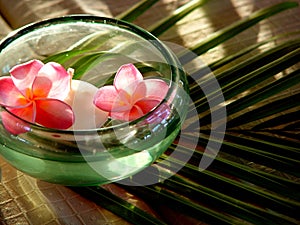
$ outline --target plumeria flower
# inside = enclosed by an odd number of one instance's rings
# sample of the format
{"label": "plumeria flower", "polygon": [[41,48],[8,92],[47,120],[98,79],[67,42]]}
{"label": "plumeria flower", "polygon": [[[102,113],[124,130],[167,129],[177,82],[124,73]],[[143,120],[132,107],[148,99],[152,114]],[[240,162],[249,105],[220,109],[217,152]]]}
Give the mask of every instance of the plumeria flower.
{"label": "plumeria flower", "polygon": [[[109,116],[114,119],[125,121],[131,121],[137,119],[151,111],[154,108],[165,98],[169,88],[167,83],[160,79],[146,79],[144,80],[142,75],[136,67],[132,64],[126,64],[121,66],[117,72],[114,79],[113,85],[108,85],[100,88],[96,93],[94,100],[95,105],[102,110],[109,112]],[[160,115],[155,115],[158,117],[162,116],[164,117],[168,115],[169,109],[167,104],[164,105],[159,111],[158,109]],[[153,118],[151,118],[152,121],[157,121]]]}
{"label": "plumeria flower", "polygon": [[[44,126],[48,128],[63,129],[69,128],[74,122],[74,114],[71,107],[63,101],[68,95],[71,87],[70,83],[72,78],[72,71],[66,71],[59,63],[51,62],[45,64],[38,60],[32,60],[30,61],[13,67],[10,71],[11,76],[4,76],[0,78],[0,104],[13,114],[26,121]],[[2,118],[4,126],[12,133],[15,134],[25,132],[27,128],[20,129],[20,121],[11,121],[12,116],[8,116],[7,112],[4,112]]]}

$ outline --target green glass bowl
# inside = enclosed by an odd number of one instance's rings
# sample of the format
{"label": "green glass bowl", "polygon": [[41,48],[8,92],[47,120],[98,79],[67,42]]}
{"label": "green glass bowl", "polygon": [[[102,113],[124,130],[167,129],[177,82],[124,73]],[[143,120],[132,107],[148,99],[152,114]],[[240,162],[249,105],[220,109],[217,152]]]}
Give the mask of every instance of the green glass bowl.
{"label": "green glass bowl", "polygon": [[[11,68],[16,65],[34,59],[45,61],[57,61],[66,67],[75,66],[76,79],[81,79],[99,87],[111,83],[114,75],[121,65],[127,63],[134,63],[142,72],[145,77],[159,77],[169,83],[169,91],[164,101],[145,116],[134,121],[119,123],[109,123],[102,127],[95,127],[83,130],[60,130],[48,129],[35,124],[27,124],[28,132],[17,135],[10,134],[4,127],[0,116],[0,154],[12,165],[19,170],[41,180],[66,185],[98,185],[117,181],[128,177],[146,168],[157,160],[166,150],[177,136],[187,112],[188,101],[186,76],[179,62],[172,52],[158,39],[146,31],[136,26],[126,22],[113,19],[86,15],[72,15],[42,21],[28,25],[9,34],[0,44],[0,60],[1,76],[7,76]],[[159,122],[148,122],[164,111],[164,104],[168,104],[171,110],[168,116]],[[0,115],[8,112],[5,108],[1,107]]]}

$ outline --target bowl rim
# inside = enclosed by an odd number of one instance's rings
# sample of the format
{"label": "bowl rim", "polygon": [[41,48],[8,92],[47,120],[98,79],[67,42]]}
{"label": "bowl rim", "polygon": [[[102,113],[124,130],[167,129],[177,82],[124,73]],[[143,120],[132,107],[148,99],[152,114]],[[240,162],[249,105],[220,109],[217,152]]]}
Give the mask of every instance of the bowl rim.
{"label": "bowl rim", "polygon": [[[11,32],[0,41],[0,54],[8,46],[16,40],[24,35],[33,31],[53,25],[73,23],[79,23],[77,22],[85,23],[102,24],[115,26],[121,29],[124,29],[137,35],[148,41],[150,40],[152,45],[161,52],[162,55],[170,67],[170,75],[171,79],[169,83],[169,89],[164,99],[159,104],[146,114],[139,118],[131,121],[125,121],[119,124],[111,125],[106,127],[102,127],[89,129],[57,129],[45,127],[38,124],[27,121],[17,116],[6,109],[6,107],[0,106],[4,110],[19,120],[29,125],[30,129],[39,130],[46,132],[54,132],[62,134],[71,134],[75,132],[78,134],[85,134],[91,132],[101,132],[112,129],[134,125],[139,123],[152,114],[162,105],[172,99],[172,94],[178,87],[177,83],[180,79],[180,74],[185,74],[184,70],[177,57],[164,43],[148,31],[132,23],[122,20],[114,18],[94,15],[90,14],[72,14],[52,18],[44,19],[27,24]],[[173,78],[177,76],[177,80]]]}

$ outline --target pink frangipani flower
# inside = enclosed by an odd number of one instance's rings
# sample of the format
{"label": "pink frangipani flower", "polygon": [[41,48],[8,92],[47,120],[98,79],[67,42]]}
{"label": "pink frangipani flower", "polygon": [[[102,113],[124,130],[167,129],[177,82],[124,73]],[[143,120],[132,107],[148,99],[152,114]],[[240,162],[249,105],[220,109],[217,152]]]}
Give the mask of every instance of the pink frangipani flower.
{"label": "pink frangipani flower", "polygon": [[[167,83],[160,79],[143,79],[142,75],[136,67],[132,64],[125,64],[120,67],[115,76],[113,84],[102,87],[96,92],[94,99],[94,104],[101,110],[109,112],[109,116],[114,119],[125,121],[131,121],[137,119],[151,111],[154,108],[164,99],[168,91],[169,87]],[[168,105],[163,107],[164,111],[169,111]],[[163,115],[167,116],[168,113],[161,112],[159,116]]]}
{"label": "pink frangipani flower", "polygon": [[[71,107],[63,101],[68,95],[70,90],[72,75],[71,72],[66,71],[59,63],[51,62],[45,64],[38,60],[31,60],[31,61],[18,65],[14,66],[10,71],[11,76],[4,76],[0,78],[0,104],[13,114],[26,121],[39,124],[48,128],[63,129],[69,128],[74,123],[74,114]],[[16,135],[22,131],[18,128],[14,129],[11,121],[4,121],[7,119],[12,117],[3,116],[3,124],[8,126],[8,130]]]}

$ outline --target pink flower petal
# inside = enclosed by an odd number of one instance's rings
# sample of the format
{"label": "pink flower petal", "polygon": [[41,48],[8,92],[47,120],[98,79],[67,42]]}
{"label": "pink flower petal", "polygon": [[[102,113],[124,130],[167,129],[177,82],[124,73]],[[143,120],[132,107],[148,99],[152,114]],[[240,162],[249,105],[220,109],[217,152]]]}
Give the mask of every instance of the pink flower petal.
{"label": "pink flower petal", "polygon": [[12,74],[12,79],[17,89],[25,96],[32,87],[32,85],[38,72],[43,66],[44,65],[41,61],[37,60],[32,60],[25,63],[18,65],[14,66],[10,71],[11,76]]}
{"label": "pink flower petal", "polygon": [[130,121],[135,120],[143,116],[149,112],[159,104],[161,102],[154,100],[150,100],[146,99],[138,102],[134,105],[133,105],[131,109],[126,111],[121,112],[119,111],[115,111],[110,113],[110,117],[113,119],[115,119],[125,121]]}
{"label": "pink flower petal", "polygon": [[144,110],[142,109],[136,105],[134,105],[130,111],[129,113],[129,117],[127,118],[123,118],[123,120],[127,120],[126,119],[129,121],[135,120],[143,116],[144,115],[146,114],[142,111]]}
{"label": "pink flower petal", "polygon": [[157,106],[160,102],[160,101],[148,99],[146,98],[144,99],[139,101],[135,103],[135,106],[139,107],[142,111],[144,115],[145,114],[149,112]]}
{"label": "pink flower petal", "polygon": [[16,116],[20,118],[29,122],[34,123],[36,115],[35,113],[36,111],[35,104],[33,103],[25,107],[21,108],[11,108],[7,107],[7,110],[14,114]]}
{"label": "pink flower petal", "polygon": [[124,64],[126,65],[122,65],[117,72],[115,77],[114,80],[114,85],[117,90],[125,90],[129,93],[127,94],[132,94],[136,87],[136,86],[131,84],[139,82],[143,80],[143,77],[139,70],[132,64]]}
{"label": "pink flower petal", "polygon": [[[94,104],[101,109],[110,112],[109,115],[112,119],[127,121],[135,120],[145,115],[161,103],[164,99],[169,89],[168,84],[162,80],[158,79],[151,79],[143,80],[143,76],[133,64],[128,64],[121,66],[116,75],[114,81],[114,86],[106,86],[99,89],[94,99]],[[157,121],[161,121],[164,116],[168,114],[169,110],[166,110],[156,113],[159,118]],[[150,118],[150,121],[155,121],[155,118]]]}
{"label": "pink flower petal", "polygon": [[6,77],[6,76],[0,78],[0,105],[4,106],[5,107],[18,107],[22,106],[23,107],[28,104],[27,100],[24,97],[20,92],[15,86],[11,77]]}
{"label": "pink flower petal", "polygon": [[16,135],[30,131],[30,125],[27,123],[21,120],[7,112],[3,111],[4,112],[1,112],[2,121],[3,125],[7,131],[9,131],[11,134]]}
{"label": "pink flower petal", "polygon": [[36,120],[35,122],[41,125],[49,128],[60,129],[66,129],[72,126],[74,122],[74,114],[71,107],[67,104],[59,100],[53,99],[44,99],[42,100],[36,100]]}
{"label": "pink flower petal", "polygon": [[139,107],[133,106],[130,110],[121,112],[112,112],[110,113],[110,117],[113,119],[125,121],[130,121],[135,120],[143,116],[144,114],[142,110]]}
{"label": "pink flower petal", "polygon": [[129,121],[129,115],[130,111],[125,111],[121,112],[110,112],[109,115],[111,119],[126,121]]}
{"label": "pink flower petal", "polygon": [[147,88],[145,84],[145,82],[141,81],[142,82],[131,84],[136,86],[134,91],[131,96],[131,100],[133,104],[138,101],[145,98],[146,96],[147,91],[146,88]]}
{"label": "pink flower petal", "polygon": [[[142,84],[138,84],[141,85],[145,88],[145,93],[144,98],[150,99],[153,100],[162,101],[165,97],[169,89],[169,88],[168,84],[164,81],[159,79],[145,79],[147,80],[143,80]],[[135,93],[134,94],[135,96]]]}
{"label": "pink flower petal", "polygon": [[[48,62],[50,63],[45,64],[39,71],[37,76],[45,78],[50,80],[50,82],[52,85],[50,90],[49,91],[48,96],[49,98],[53,98],[61,100],[65,99],[68,95],[70,90],[70,83],[72,78],[68,72],[66,71],[64,67],[57,63],[53,62]],[[42,84],[39,81],[38,84],[34,84],[34,88],[36,89],[37,88],[41,89],[43,88],[38,86]]]}
{"label": "pink flower petal", "polygon": [[36,77],[35,81],[34,81],[32,89],[32,94],[34,98],[46,98],[48,95],[52,87],[52,84],[50,79],[46,77]]}
{"label": "pink flower petal", "polygon": [[100,88],[96,93],[94,99],[94,104],[100,109],[106,111],[124,111],[128,110],[132,107],[130,101],[130,97],[126,92],[122,91],[118,92],[115,88],[114,86],[108,85],[110,86],[105,86]]}

